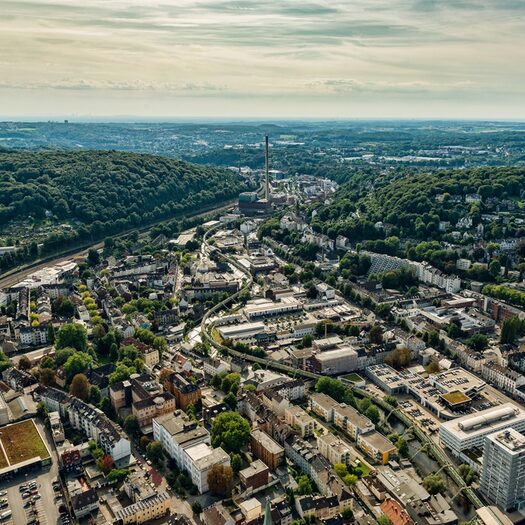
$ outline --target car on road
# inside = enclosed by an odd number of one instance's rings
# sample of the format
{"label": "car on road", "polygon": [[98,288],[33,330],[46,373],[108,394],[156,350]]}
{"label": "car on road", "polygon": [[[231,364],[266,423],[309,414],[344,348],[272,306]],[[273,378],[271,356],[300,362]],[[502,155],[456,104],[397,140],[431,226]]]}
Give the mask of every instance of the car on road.
{"label": "car on road", "polygon": [[31,496],[31,493],[29,491],[25,491],[27,492],[22,493],[22,498],[27,498]]}
{"label": "car on road", "polygon": [[7,495],[7,491],[0,491],[0,497],[3,497]]}
{"label": "car on road", "polygon": [[11,517],[12,513],[12,511],[10,510],[6,511],[5,511],[0,514],[0,520],[5,520]]}
{"label": "car on road", "polygon": [[32,500],[35,501],[41,498],[41,495],[40,494],[36,494],[32,496]]}

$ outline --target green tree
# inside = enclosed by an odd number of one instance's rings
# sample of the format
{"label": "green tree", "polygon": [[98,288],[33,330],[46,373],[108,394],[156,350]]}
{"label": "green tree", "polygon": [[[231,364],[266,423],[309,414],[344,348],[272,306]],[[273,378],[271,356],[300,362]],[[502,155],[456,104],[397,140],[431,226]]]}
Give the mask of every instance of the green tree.
{"label": "green tree", "polygon": [[376,405],[372,404],[367,408],[367,409],[365,413],[366,417],[368,417],[372,422],[372,423],[376,424],[379,422],[380,418],[380,414],[378,409]]}
{"label": "green tree", "polygon": [[445,488],[445,484],[443,480],[439,475],[435,474],[429,474],[424,478],[423,483],[424,488],[432,495],[444,492]]}
{"label": "green tree", "polygon": [[31,362],[29,358],[25,355],[23,355],[20,359],[18,363],[18,368],[21,370],[26,371],[30,369],[31,367]]}
{"label": "green tree", "polygon": [[238,452],[248,442],[250,435],[250,426],[247,420],[242,417],[238,412],[224,412],[216,417],[213,421],[211,435],[212,446],[216,448],[220,446],[227,452]]}
{"label": "green tree", "polygon": [[221,384],[221,388],[225,393],[229,393],[232,389],[233,385],[237,385],[238,386],[240,382],[240,374],[235,372],[234,372],[227,374],[222,380]]}
{"label": "green tree", "polygon": [[488,338],[484,334],[478,333],[471,336],[466,342],[467,346],[472,349],[478,351],[482,351],[487,348],[488,344]]}
{"label": "green tree", "polygon": [[162,445],[159,441],[152,441],[147,445],[146,452],[147,457],[153,464],[159,465],[164,457],[164,451]]}
{"label": "green tree", "polygon": [[201,514],[203,509],[202,510],[202,506],[200,502],[196,500],[196,501],[193,502],[191,506],[192,510],[193,513],[197,515]]}
{"label": "green tree", "polygon": [[90,355],[83,352],[76,352],[68,358],[64,365],[64,371],[68,380],[71,380],[76,374],[83,373],[86,369],[92,362],[92,358]]}
{"label": "green tree", "polygon": [[232,468],[234,472],[238,472],[241,470],[243,462],[242,459],[241,455],[237,453],[231,453],[230,456],[230,463]]}
{"label": "green tree", "polygon": [[140,433],[140,426],[137,417],[131,414],[126,417],[123,424],[123,428],[128,435],[133,436],[138,436]]}
{"label": "green tree", "polygon": [[227,406],[230,410],[235,411],[237,408],[237,397],[231,392],[230,392],[224,397],[223,401]]}
{"label": "green tree", "polygon": [[373,325],[370,330],[369,335],[370,342],[373,344],[382,344],[383,340],[383,331],[380,325]]}
{"label": "green tree", "polygon": [[101,400],[101,394],[100,390],[96,385],[92,385],[90,388],[89,395],[89,402],[95,406],[99,404]]}
{"label": "green tree", "polygon": [[313,494],[314,491],[312,483],[309,478],[306,474],[302,474],[304,475],[300,475],[297,479],[298,488],[297,490],[297,494],[302,495],[309,495]]}
{"label": "green tree", "polygon": [[109,473],[107,477],[108,481],[111,483],[119,483],[123,481],[127,478],[129,474],[129,470],[125,469],[119,469],[113,468]]}
{"label": "green tree", "polygon": [[61,326],[57,334],[55,346],[57,350],[65,348],[73,348],[79,351],[85,352],[87,349],[87,334],[86,330],[82,325],[75,323],[68,323]]}

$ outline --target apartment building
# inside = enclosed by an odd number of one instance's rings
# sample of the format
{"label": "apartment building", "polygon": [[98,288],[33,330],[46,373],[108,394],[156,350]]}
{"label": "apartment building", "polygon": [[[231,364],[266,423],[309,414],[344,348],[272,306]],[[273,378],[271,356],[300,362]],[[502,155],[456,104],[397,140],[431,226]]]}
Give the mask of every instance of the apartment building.
{"label": "apartment building", "polygon": [[330,433],[325,434],[317,437],[317,447],[322,456],[326,458],[330,463],[331,465],[340,464],[350,465],[358,456],[355,451],[344,442],[344,441]]}
{"label": "apartment building", "polygon": [[354,440],[357,440],[357,437],[362,434],[366,434],[375,430],[375,426],[367,417],[360,414],[356,409],[349,405],[343,403],[335,406],[333,412],[334,424],[340,428]]}
{"label": "apartment building", "polygon": [[153,433],[154,439],[160,442],[167,455],[174,460],[180,468],[183,464],[183,454],[185,449],[203,443],[210,444],[210,437],[209,433],[206,429],[190,419],[186,414],[179,410],[172,415],[164,415],[153,419]]}
{"label": "apartment building", "polygon": [[214,449],[208,443],[200,443],[184,449],[183,454],[183,463],[182,468],[189,472],[193,483],[198,489],[199,493],[204,493],[209,490],[208,481],[208,474],[212,467],[216,465],[230,466],[230,456],[220,447]]}
{"label": "apartment building", "polygon": [[252,451],[257,458],[262,460],[271,470],[275,470],[284,460],[284,449],[266,433],[259,429],[252,430],[250,442]]}
{"label": "apartment building", "polygon": [[321,417],[327,422],[332,422],[334,418],[334,410],[338,404],[334,399],[327,395],[323,393],[315,393],[310,396],[309,404],[312,411],[316,414]]}
{"label": "apartment building", "polygon": [[315,427],[315,420],[302,408],[299,406],[293,405],[288,407],[284,411],[284,418],[286,423],[298,431],[300,436],[303,438],[308,437],[312,435]]}

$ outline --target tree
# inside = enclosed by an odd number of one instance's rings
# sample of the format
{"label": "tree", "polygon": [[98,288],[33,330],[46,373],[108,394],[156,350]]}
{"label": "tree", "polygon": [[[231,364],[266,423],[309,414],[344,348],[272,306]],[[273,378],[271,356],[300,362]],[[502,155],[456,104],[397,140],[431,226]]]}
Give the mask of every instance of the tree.
{"label": "tree", "polygon": [[221,388],[225,393],[229,393],[231,390],[234,384],[238,385],[240,382],[240,374],[235,372],[234,372],[227,374],[222,380],[221,384]]}
{"label": "tree", "polygon": [[372,423],[376,424],[379,422],[380,418],[380,414],[378,409],[376,405],[372,404],[371,404],[366,411],[365,414],[372,422]]}
{"label": "tree", "polygon": [[201,514],[202,510],[202,506],[200,502],[196,500],[196,501],[193,502],[191,506],[193,513],[197,515]]}
{"label": "tree", "polygon": [[157,465],[161,462],[164,456],[164,451],[162,445],[159,441],[152,441],[147,445],[146,452],[147,458],[153,463]]}
{"label": "tree", "polygon": [[297,494],[302,495],[309,495],[313,494],[314,490],[314,489],[311,482],[309,478],[306,474],[303,474],[298,477],[296,481],[298,485]]}
{"label": "tree", "polygon": [[103,473],[107,475],[110,471],[114,469],[115,465],[114,461],[110,455],[105,455],[103,458],[97,461],[97,466]]}
{"label": "tree", "polygon": [[46,419],[48,416],[49,411],[47,407],[44,402],[39,402],[37,406],[37,415],[43,419]]}
{"label": "tree", "polygon": [[49,386],[55,383],[55,371],[50,368],[41,368],[40,371],[40,375],[39,379],[41,384],[45,386]]}
{"label": "tree", "polygon": [[409,349],[405,347],[400,347],[391,352],[391,354],[385,358],[385,362],[391,366],[396,369],[404,368],[410,364],[411,357],[411,353]]}
{"label": "tree", "polygon": [[504,320],[501,330],[500,342],[503,344],[514,344],[517,337],[523,329],[523,322],[516,316],[512,317]]}
{"label": "tree", "polygon": [[369,335],[370,342],[374,344],[382,344],[383,342],[383,331],[380,325],[373,325],[370,330]]}
{"label": "tree", "polygon": [[48,344],[49,342],[52,346],[55,342],[56,336],[55,329],[52,323],[50,321],[47,326],[47,330]]}
{"label": "tree", "polygon": [[353,474],[348,474],[343,478],[343,482],[347,485],[350,486],[354,486],[358,481],[358,476],[357,476]]}
{"label": "tree", "polygon": [[235,411],[237,408],[237,399],[235,395],[231,392],[230,392],[224,397],[223,401],[228,407],[230,410]]}
{"label": "tree", "polygon": [[435,474],[429,474],[424,478],[423,483],[424,488],[432,495],[434,495],[443,492],[445,489],[445,485],[443,479],[439,475]]}
{"label": "tree", "polygon": [[407,441],[403,438],[404,437],[399,436],[396,442],[396,447],[398,450],[399,455],[403,457],[407,457],[408,455],[409,450]]}
{"label": "tree", "polygon": [[127,434],[132,436],[141,434],[140,433],[140,426],[137,417],[133,415],[128,415],[125,419],[123,424],[123,428]]}
{"label": "tree", "polygon": [[466,342],[467,346],[472,349],[480,352],[487,348],[488,344],[488,339],[485,335],[480,333],[476,333],[469,338]]}
{"label": "tree", "polygon": [[88,365],[92,363],[92,358],[90,355],[83,352],[74,352],[67,360],[64,365],[64,371],[68,380],[69,380],[77,374],[82,373],[87,369]]}
{"label": "tree", "polygon": [[316,392],[323,393],[329,395],[334,399],[339,402],[343,402],[347,389],[347,387],[339,380],[327,377],[321,377],[317,382],[315,388]]}
{"label": "tree", "polygon": [[458,468],[458,470],[465,483],[470,486],[473,483],[478,480],[478,474],[475,469],[473,469],[470,465],[466,464],[461,464]]}
{"label": "tree", "polygon": [[111,483],[118,483],[122,481],[127,478],[129,474],[129,470],[125,469],[119,469],[113,468],[109,473],[107,477],[108,481]]}
{"label": "tree", "polygon": [[57,334],[55,346],[57,350],[70,347],[82,352],[87,351],[87,334],[86,330],[82,325],[75,323],[68,323],[61,326]]}
{"label": "tree", "polygon": [[58,350],[55,355],[55,362],[57,366],[62,366],[68,359],[68,358],[76,353],[76,350],[72,348],[63,348],[65,349]]}
{"label": "tree", "polygon": [[70,318],[74,316],[75,312],[75,306],[71,300],[64,296],[58,296],[52,303],[52,312],[56,315],[60,317]]}
{"label": "tree", "polygon": [[148,449],[147,448],[147,447],[151,441],[150,440],[147,436],[142,436],[139,441],[140,447],[144,450]]}
{"label": "tree", "polygon": [[390,395],[387,395],[382,399],[391,406],[395,408],[398,406],[398,402],[396,398],[395,397]]}
{"label": "tree", "polygon": [[31,367],[31,362],[29,358],[25,355],[23,355],[20,359],[18,364],[18,368],[21,370],[26,371],[30,369]]}
{"label": "tree", "polygon": [[91,249],[88,251],[87,261],[90,267],[97,266],[100,262],[100,256],[97,250]]}
{"label": "tree", "polygon": [[231,491],[233,476],[233,471],[231,467],[227,465],[215,464],[211,468],[208,473],[207,480],[210,491],[218,495],[224,496],[228,495]]}
{"label": "tree", "polygon": [[346,465],[341,463],[339,463],[334,465],[334,469],[337,474],[342,478],[348,474],[348,470]]}
{"label": "tree", "polygon": [[100,390],[96,385],[92,385],[90,388],[89,395],[89,402],[94,405],[98,405],[100,403],[101,399],[101,394]]}
{"label": "tree", "polygon": [[232,468],[234,472],[237,472],[241,470],[243,462],[242,459],[241,455],[237,453],[231,453],[230,456],[230,463]]}
{"label": "tree", "polygon": [[425,371],[429,374],[435,374],[440,372],[440,366],[438,361],[434,359],[426,366]]}
{"label": "tree", "polygon": [[71,382],[70,389],[70,394],[84,401],[88,401],[90,391],[89,384],[86,376],[81,373],[77,373],[73,378]]}
{"label": "tree", "polygon": [[239,452],[249,439],[251,430],[248,421],[242,417],[238,412],[224,412],[215,418],[212,425],[211,438],[213,447],[221,447],[227,452]]}

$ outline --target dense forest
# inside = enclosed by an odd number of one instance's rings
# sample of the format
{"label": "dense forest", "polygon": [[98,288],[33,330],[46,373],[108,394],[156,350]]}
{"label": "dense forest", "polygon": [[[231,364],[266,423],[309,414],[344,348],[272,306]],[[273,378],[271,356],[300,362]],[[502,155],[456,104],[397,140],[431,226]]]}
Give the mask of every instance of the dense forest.
{"label": "dense forest", "polygon": [[[152,155],[110,151],[41,151],[0,150],[0,224],[5,225],[12,221],[24,220],[30,217],[37,220],[51,217],[54,221],[68,221],[74,225],[70,231],[51,233],[44,242],[43,253],[50,253],[62,246],[88,240],[94,240],[132,228],[150,223],[231,198],[246,188],[235,172]],[[35,247],[26,246],[20,255],[25,261],[35,256]],[[17,254],[8,254],[0,266],[3,270],[15,263],[6,259],[17,259]]]}
{"label": "dense forest", "polygon": [[[483,167],[460,170],[438,170],[427,173],[409,170],[398,170],[374,177],[364,173],[351,179],[341,187],[334,202],[319,206],[312,222],[314,228],[334,238],[338,233],[354,240],[376,239],[384,237],[385,232],[373,226],[379,221],[388,225],[391,235],[422,240],[439,239],[443,235],[439,228],[440,222],[447,221],[454,227],[462,217],[471,217],[474,226],[480,222],[482,213],[501,211],[513,206],[519,211],[525,191],[525,169],[508,167],[492,168]],[[523,228],[510,221],[506,226],[505,235],[512,237],[524,235]],[[481,196],[481,202],[467,202],[466,195],[477,194]],[[500,238],[503,232],[499,231],[486,232],[485,238]],[[502,229],[498,223],[493,227]]]}

